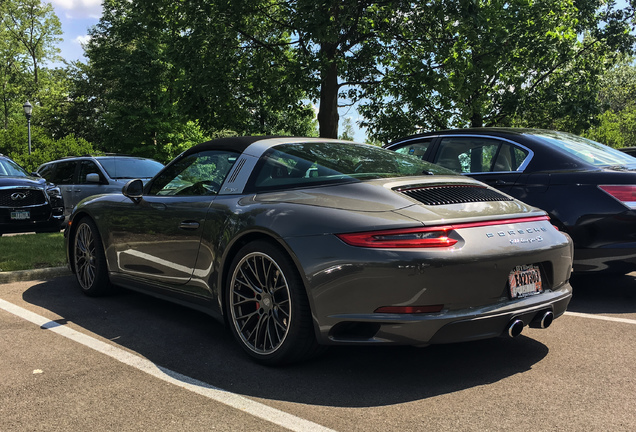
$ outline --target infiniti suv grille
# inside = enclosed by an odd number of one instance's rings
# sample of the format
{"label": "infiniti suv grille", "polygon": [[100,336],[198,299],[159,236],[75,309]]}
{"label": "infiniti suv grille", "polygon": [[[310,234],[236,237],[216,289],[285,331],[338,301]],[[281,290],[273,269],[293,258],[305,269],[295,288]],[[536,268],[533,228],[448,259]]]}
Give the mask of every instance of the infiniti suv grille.
{"label": "infiniti suv grille", "polygon": [[45,204],[46,202],[43,191],[34,189],[22,189],[12,188],[10,189],[0,190],[0,207],[21,207]]}

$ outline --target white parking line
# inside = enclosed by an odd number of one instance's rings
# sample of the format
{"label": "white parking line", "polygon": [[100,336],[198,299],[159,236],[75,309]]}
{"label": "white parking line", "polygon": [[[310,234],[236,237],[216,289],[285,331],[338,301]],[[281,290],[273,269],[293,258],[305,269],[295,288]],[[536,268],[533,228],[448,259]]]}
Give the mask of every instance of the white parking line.
{"label": "white parking line", "polygon": [[619,318],[600,315],[581,313],[566,311],[564,315],[574,316],[583,318],[587,318],[600,320],[630,324],[636,325],[636,320],[632,319]]}
{"label": "white parking line", "polygon": [[247,413],[293,431],[335,432],[333,430],[260,403],[243,396],[232,393],[157,365],[148,360],[60,324],[13,304],[0,299],[0,308],[19,317],[97,351],[159,379],[231,407]]}

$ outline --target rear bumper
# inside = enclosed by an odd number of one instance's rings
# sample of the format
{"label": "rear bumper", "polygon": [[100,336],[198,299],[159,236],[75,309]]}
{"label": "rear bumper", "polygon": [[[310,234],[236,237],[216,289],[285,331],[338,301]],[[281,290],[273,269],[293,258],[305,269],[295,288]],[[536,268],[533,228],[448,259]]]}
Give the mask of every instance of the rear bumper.
{"label": "rear bumper", "polygon": [[572,288],[568,282],[559,289],[513,301],[506,301],[479,309],[472,308],[464,310],[444,311],[438,314],[401,315],[393,314],[381,314],[341,317],[343,321],[332,328],[327,341],[322,343],[335,344],[384,344],[425,346],[423,345],[463,342],[496,337],[502,335],[513,320],[521,320],[525,327],[549,310],[556,318],[564,314],[572,296]]}

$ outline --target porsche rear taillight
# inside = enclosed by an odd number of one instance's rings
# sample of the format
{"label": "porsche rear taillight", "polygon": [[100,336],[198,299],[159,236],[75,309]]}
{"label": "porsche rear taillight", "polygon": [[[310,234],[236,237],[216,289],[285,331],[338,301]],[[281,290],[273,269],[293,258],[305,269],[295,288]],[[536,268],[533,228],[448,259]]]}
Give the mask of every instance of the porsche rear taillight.
{"label": "porsche rear taillight", "polygon": [[451,247],[457,243],[459,239],[451,237],[451,233],[460,229],[525,223],[546,221],[550,220],[547,216],[528,216],[530,217],[515,218],[462,223],[448,225],[388,230],[341,234],[335,235],[347,244],[352,246],[374,248],[436,248]]}
{"label": "porsche rear taillight", "polygon": [[358,233],[336,234],[340,239],[346,243],[352,246],[375,248],[424,248],[447,247],[453,246],[458,240],[447,237],[449,233],[453,228],[449,226],[440,226],[428,228],[419,228],[388,230]]}
{"label": "porsche rear taillight", "polygon": [[636,209],[636,185],[599,185],[598,187],[605,192],[620,202],[627,207],[631,209]]}

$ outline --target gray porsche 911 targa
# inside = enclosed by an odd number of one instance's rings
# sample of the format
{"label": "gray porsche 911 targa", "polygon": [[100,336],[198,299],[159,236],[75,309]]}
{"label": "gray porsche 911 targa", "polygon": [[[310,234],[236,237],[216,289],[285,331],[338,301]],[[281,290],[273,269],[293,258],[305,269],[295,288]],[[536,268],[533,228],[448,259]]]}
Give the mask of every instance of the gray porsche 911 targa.
{"label": "gray porsche 911 targa", "polygon": [[236,340],[248,355],[266,365],[284,364],[312,357],[328,344],[393,344],[424,345],[475,340],[503,335],[517,336],[525,326],[546,328],[565,311],[571,297],[570,277],[573,253],[571,240],[552,226],[546,214],[484,184],[423,161],[369,145],[328,139],[276,137],[242,137],[219,139],[200,144],[181,154],[144,186],[140,180],[131,180],[120,193],[87,198],[76,207],[66,232],[69,265],[86,295],[106,295],[116,286],[137,290],[199,309],[227,322]]}

